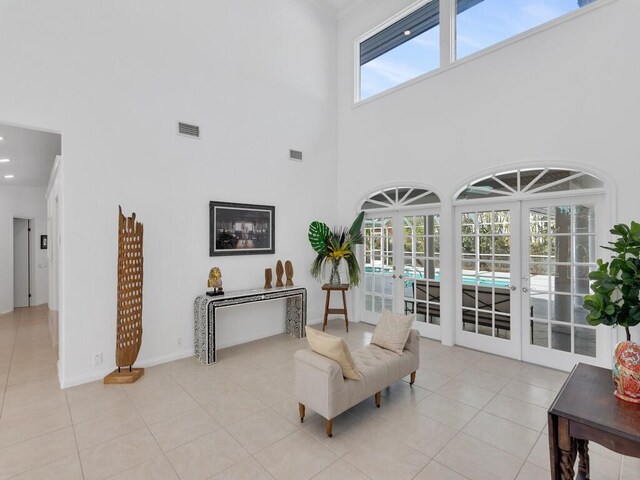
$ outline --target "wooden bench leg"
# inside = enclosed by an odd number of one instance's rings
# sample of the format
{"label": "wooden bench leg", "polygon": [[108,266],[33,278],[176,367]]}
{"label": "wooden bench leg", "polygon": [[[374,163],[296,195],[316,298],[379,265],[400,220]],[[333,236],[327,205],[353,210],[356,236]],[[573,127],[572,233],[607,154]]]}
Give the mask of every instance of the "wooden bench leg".
{"label": "wooden bench leg", "polygon": [[333,423],[332,419],[330,420],[326,420],[325,429],[326,429],[326,433],[328,437],[332,437],[332,427]]}
{"label": "wooden bench leg", "polygon": [[301,423],[303,423],[305,415],[305,405],[304,405],[301,403],[299,403],[299,409],[300,419]]}
{"label": "wooden bench leg", "polygon": [[375,395],[375,403],[377,408],[380,408],[381,402],[381,392],[377,392]]}
{"label": "wooden bench leg", "polygon": [[411,373],[410,378],[410,383],[411,387],[415,382],[416,376],[416,371],[415,371]]}

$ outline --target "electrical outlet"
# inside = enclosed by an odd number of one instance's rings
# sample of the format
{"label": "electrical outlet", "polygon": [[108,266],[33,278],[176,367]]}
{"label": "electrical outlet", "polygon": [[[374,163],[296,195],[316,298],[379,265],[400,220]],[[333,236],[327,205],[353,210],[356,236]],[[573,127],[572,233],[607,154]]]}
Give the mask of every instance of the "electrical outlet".
{"label": "electrical outlet", "polygon": [[177,339],[177,343],[178,345],[182,345],[182,337],[178,337]]}
{"label": "electrical outlet", "polygon": [[103,354],[101,351],[100,353],[96,353],[94,356],[94,366],[98,366],[102,365],[103,361]]}

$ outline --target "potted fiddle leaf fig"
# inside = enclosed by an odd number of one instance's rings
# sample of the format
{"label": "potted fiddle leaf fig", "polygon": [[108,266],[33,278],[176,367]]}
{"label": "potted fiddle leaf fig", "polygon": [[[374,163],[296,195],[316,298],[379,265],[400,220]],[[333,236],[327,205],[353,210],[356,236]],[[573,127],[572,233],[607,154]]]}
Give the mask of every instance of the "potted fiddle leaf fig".
{"label": "potted fiddle leaf fig", "polygon": [[311,245],[317,254],[311,266],[311,273],[313,277],[321,281],[324,274],[326,264],[331,264],[330,284],[337,285],[341,284],[339,267],[342,260],[346,261],[350,287],[359,285],[360,270],[355,251],[355,245],[362,244],[364,240],[361,230],[364,215],[362,211],[354,221],[350,228],[343,227],[331,229],[324,223],[315,221],[310,224],[308,236]]}
{"label": "potted fiddle leaf fig", "polygon": [[618,238],[613,242],[609,242],[610,247],[602,247],[615,253],[610,262],[605,262],[601,259],[597,260],[598,268],[588,275],[593,282],[591,286],[592,294],[585,297],[584,308],[588,310],[587,321],[592,325],[622,326],[625,330],[627,341],[621,342],[616,346],[612,372],[616,388],[615,394],[618,398],[635,403],[640,403],[640,346],[632,341],[630,328],[640,324],[640,257],[640,224],[632,221],[630,225],[618,224],[609,231]]}

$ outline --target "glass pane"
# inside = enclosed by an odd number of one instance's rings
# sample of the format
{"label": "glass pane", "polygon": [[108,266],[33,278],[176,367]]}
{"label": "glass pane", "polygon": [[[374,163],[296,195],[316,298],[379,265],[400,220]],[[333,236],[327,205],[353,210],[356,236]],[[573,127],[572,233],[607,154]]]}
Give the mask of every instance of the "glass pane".
{"label": "glass pane", "polygon": [[583,308],[584,297],[580,296],[573,296],[573,303],[574,309],[573,313],[574,317],[574,323],[580,325],[588,325],[586,318],[588,311]]}
{"label": "glass pane", "polygon": [[574,341],[575,343],[575,353],[592,357],[596,357],[596,330],[594,329],[575,327]]}
{"label": "glass pane", "polygon": [[574,233],[595,233],[595,207],[592,205],[576,205],[574,208]]}
{"label": "glass pane", "polygon": [[495,336],[504,339],[510,339],[510,317],[501,315],[495,315]]}
{"label": "glass pane", "polygon": [[462,315],[463,329],[465,331],[472,332],[476,332],[476,312],[473,310],[463,309],[463,317]]}
{"label": "glass pane", "polygon": [[549,344],[548,333],[548,329],[549,327],[547,323],[537,322],[530,322],[530,329],[531,344],[534,345],[548,348]]}
{"label": "glass pane", "polygon": [[415,282],[413,281],[406,281],[405,279],[404,286],[404,297],[410,299],[416,298],[415,297]]}
{"label": "glass pane", "polygon": [[428,218],[428,226],[427,233],[430,235],[434,235],[438,236],[440,233],[439,215],[430,215]]}
{"label": "glass pane", "polygon": [[384,302],[383,307],[384,309],[389,311],[393,311],[393,299],[389,297],[384,297]]}
{"label": "glass pane", "polygon": [[378,296],[375,296],[374,299],[374,312],[377,313],[381,313],[382,311],[382,298]]}
{"label": "glass pane", "polygon": [[405,300],[404,302],[404,306],[405,312],[404,310],[405,315],[411,314],[415,313],[415,304],[414,302]]}
{"label": "glass pane", "polygon": [[427,283],[424,281],[417,280],[415,286],[416,296],[414,297],[419,300],[426,301],[427,299]]}
{"label": "glass pane", "polygon": [[507,210],[503,210],[494,212],[494,234],[506,234],[510,233],[510,212]]}
{"label": "glass pane", "polygon": [[543,263],[549,262],[549,242],[547,236],[530,236],[529,244],[530,258],[531,263],[545,262]]}
{"label": "glass pane", "polygon": [[536,264],[530,264],[530,290],[534,292],[545,292],[549,291],[550,282],[549,269],[550,267],[548,265]]}
{"label": "glass pane", "polygon": [[373,290],[373,279],[372,275],[369,275],[365,274],[365,291],[368,292],[372,292]]}
{"label": "glass pane", "polygon": [[462,239],[462,251],[463,255],[469,255],[474,256],[476,252],[476,237],[467,236],[463,236]]}
{"label": "glass pane", "polygon": [[549,218],[548,211],[547,207],[531,208],[530,210],[529,217],[530,230],[530,234],[535,236],[538,235],[545,235],[550,233],[549,222]]}
{"label": "glass pane", "polygon": [[574,269],[574,277],[573,275],[574,288],[573,289],[574,293],[583,294],[590,294],[590,281],[588,277],[589,272],[595,269],[595,267],[587,266],[575,266]]}
{"label": "glass pane", "polygon": [[477,288],[476,295],[477,293],[477,300],[478,308],[482,310],[492,311],[494,306],[493,297],[493,290],[491,287],[487,287],[481,286],[483,280],[480,276],[480,284]]}
{"label": "glass pane", "polygon": [[572,240],[571,236],[565,235],[567,236],[554,236],[550,237],[550,257],[556,262],[571,262],[571,246]]}
{"label": "glass pane", "polygon": [[477,298],[476,289],[476,285],[463,285],[462,290],[462,303],[463,307],[475,308],[477,307],[476,296]]}
{"label": "glass pane", "polygon": [[547,320],[549,315],[548,306],[549,308],[549,296],[550,295],[532,292],[530,293],[529,302],[530,316],[533,318]]}
{"label": "glass pane", "polygon": [[554,232],[560,234],[571,233],[571,228],[572,206],[557,206],[551,208],[555,224]]}
{"label": "glass pane", "polygon": [[567,352],[571,352],[571,326],[551,324],[551,348]]}
{"label": "glass pane", "polygon": [[550,278],[551,282],[551,291],[571,293],[571,266],[567,265],[554,265],[555,274]]}
{"label": "glass pane", "polygon": [[575,235],[574,240],[573,252],[574,256],[573,261],[577,263],[595,263],[596,240],[595,235]]}
{"label": "glass pane", "polygon": [[[361,43],[360,74],[361,81],[360,90],[360,99],[364,99],[438,68],[440,64],[439,19],[439,9],[438,0],[434,0],[402,19]],[[407,23],[411,16],[422,14],[424,19]]]}
{"label": "glass pane", "polygon": [[492,241],[492,237],[479,237],[479,255],[481,259],[491,259],[493,250]]}
{"label": "glass pane", "polygon": [[373,309],[373,296],[371,295],[365,295],[365,310],[368,311],[372,311]]}
{"label": "glass pane", "polygon": [[480,2],[465,0],[457,0],[457,32],[456,36],[457,52],[456,58],[459,59],[526,31],[579,8],[594,0],[538,0],[534,2],[530,2],[495,0],[485,0]]}
{"label": "glass pane", "polygon": [[550,319],[555,321],[566,322],[571,323],[571,295],[550,294],[551,301],[550,304]]}
{"label": "glass pane", "polygon": [[495,236],[494,239],[494,251],[497,258],[503,258],[507,259],[510,254],[510,237],[506,236]]}

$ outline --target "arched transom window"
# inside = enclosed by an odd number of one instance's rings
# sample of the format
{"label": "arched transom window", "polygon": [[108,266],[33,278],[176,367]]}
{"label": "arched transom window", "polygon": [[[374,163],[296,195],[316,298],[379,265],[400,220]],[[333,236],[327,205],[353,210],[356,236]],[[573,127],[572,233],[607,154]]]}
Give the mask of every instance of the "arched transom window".
{"label": "arched transom window", "polygon": [[500,197],[525,196],[538,194],[593,190],[603,190],[605,185],[603,181],[589,174],[576,170],[556,168],[533,168],[529,169],[523,169],[494,174],[475,181],[465,186],[457,196],[455,200],[468,200]]}
{"label": "arched transom window", "polygon": [[391,187],[375,192],[368,197],[362,204],[361,209],[367,211],[385,209],[399,210],[403,208],[425,206],[437,206],[440,202],[438,195],[432,191],[424,188],[416,187]]}

